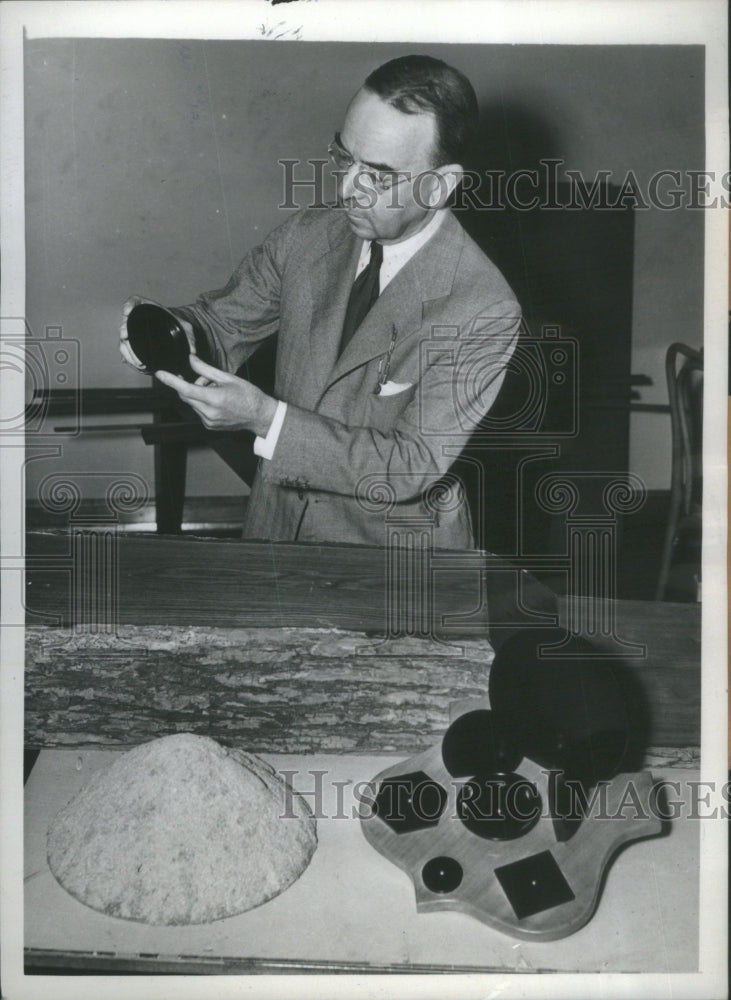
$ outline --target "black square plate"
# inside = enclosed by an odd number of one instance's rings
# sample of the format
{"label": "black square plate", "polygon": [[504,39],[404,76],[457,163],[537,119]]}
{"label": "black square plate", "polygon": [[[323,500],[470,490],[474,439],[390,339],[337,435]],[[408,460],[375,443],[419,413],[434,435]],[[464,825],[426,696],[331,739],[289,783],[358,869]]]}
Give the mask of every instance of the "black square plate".
{"label": "black square plate", "polygon": [[530,916],[574,899],[574,894],[550,851],[548,850],[495,869],[495,873],[518,919]]}

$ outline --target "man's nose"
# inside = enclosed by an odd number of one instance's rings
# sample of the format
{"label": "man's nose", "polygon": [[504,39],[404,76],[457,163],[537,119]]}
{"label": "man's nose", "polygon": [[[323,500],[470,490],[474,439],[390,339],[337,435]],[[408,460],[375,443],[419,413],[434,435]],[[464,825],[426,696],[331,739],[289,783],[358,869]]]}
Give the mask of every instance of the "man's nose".
{"label": "man's nose", "polygon": [[354,163],[348,169],[339,171],[339,178],[341,198],[344,204],[354,204],[365,208],[372,207],[375,193],[367,175],[360,164]]}

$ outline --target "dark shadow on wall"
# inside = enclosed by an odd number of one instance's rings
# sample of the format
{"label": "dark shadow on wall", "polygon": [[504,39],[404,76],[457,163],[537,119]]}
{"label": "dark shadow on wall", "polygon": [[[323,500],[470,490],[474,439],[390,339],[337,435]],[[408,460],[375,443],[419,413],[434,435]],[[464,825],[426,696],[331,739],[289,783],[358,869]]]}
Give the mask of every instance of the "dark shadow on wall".
{"label": "dark shadow on wall", "polygon": [[470,166],[479,171],[502,171],[506,173],[520,169],[538,169],[541,160],[560,158],[562,154],[561,141],[558,131],[541,112],[520,104],[494,100],[480,102],[481,110],[476,138],[470,159]]}
{"label": "dark shadow on wall", "polygon": [[[632,209],[617,205],[619,189],[605,183],[591,196],[592,178],[583,178],[590,185],[588,197],[560,171],[560,137],[545,116],[523,105],[501,103],[484,105],[479,136],[471,158],[471,179],[454,208],[464,228],[502,272],[517,295],[527,324],[495,405],[474,436],[464,456],[482,464],[482,485],[476,482],[474,462],[460,462],[457,470],[466,484],[485,548],[501,554],[561,554],[565,544],[563,518],[548,514],[535,500],[538,479],[549,472],[626,471],[629,465],[629,421],[634,223]],[[602,504],[599,496],[582,498],[589,506]]]}

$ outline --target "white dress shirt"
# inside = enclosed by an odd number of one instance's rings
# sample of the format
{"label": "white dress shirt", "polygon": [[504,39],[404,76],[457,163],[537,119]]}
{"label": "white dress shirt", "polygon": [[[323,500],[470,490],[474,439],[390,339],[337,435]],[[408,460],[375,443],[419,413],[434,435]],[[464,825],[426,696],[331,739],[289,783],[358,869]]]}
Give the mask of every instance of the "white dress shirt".
{"label": "white dress shirt", "polygon": [[[380,295],[397,274],[426,242],[433,236],[444,220],[447,209],[441,209],[436,211],[427,225],[412,236],[402,241],[391,244],[383,244],[383,258],[379,274],[379,293]],[[287,404],[280,400],[266,437],[255,436],[254,447],[255,454],[264,459],[272,459],[286,414]],[[364,239],[355,275],[355,279],[368,264],[370,259],[370,241]]]}

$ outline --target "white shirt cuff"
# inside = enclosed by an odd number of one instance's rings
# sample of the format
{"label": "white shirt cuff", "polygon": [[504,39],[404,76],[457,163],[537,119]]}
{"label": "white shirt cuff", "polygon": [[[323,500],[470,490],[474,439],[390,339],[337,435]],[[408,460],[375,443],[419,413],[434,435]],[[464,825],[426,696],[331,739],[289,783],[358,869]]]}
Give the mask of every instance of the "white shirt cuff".
{"label": "white shirt cuff", "polygon": [[287,404],[280,400],[278,402],[276,411],[266,437],[255,436],[253,450],[256,455],[262,458],[270,460],[272,459],[286,414],[287,408]]}

